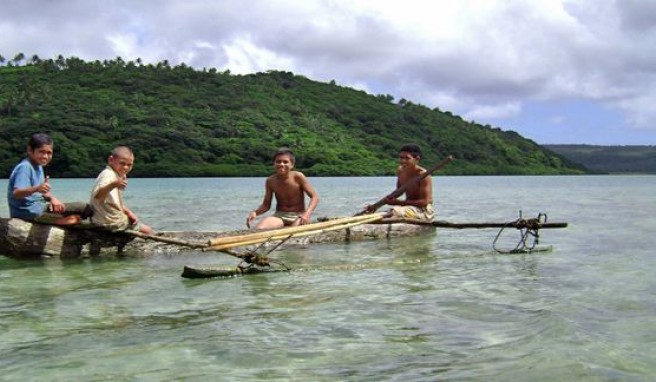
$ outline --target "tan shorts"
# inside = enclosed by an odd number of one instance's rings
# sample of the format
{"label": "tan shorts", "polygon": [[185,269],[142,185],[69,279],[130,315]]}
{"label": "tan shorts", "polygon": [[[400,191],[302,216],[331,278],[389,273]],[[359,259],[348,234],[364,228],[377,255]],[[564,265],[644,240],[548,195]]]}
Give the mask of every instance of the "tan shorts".
{"label": "tan shorts", "polygon": [[431,221],[433,220],[435,213],[432,204],[428,204],[427,206],[423,208],[412,206],[394,206],[391,210],[393,216],[408,219],[413,219]]}
{"label": "tan shorts", "polygon": [[303,213],[295,212],[290,212],[276,211],[273,216],[279,218],[283,221],[284,225],[287,226],[292,225],[302,214]]}
{"label": "tan shorts", "polygon": [[101,224],[93,221],[93,216],[90,222],[96,226],[101,227],[107,230],[114,231],[140,231],[142,225],[140,220],[133,224],[129,223],[129,221],[124,224]]}

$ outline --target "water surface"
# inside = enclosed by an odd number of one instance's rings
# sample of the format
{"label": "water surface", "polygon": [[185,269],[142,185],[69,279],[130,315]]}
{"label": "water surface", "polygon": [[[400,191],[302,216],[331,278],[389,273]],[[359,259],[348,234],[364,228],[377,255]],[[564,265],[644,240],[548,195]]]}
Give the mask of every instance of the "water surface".
{"label": "water surface", "polygon": [[[656,176],[588,176],[584,177],[434,177],[437,218],[455,222],[511,221],[522,211],[524,218],[547,212],[549,220],[569,222],[568,229],[542,230],[539,244],[552,247],[553,251],[528,254],[498,254],[491,247],[498,230],[440,230],[434,235],[389,241],[322,245],[289,249],[274,255],[296,271],[223,279],[189,280],[179,277],[184,264],[237,264],[226,255],[193,251],[137,258],[62,260],[55,258],[17,260],[0,255],[0,380],[337,380],[550,380],[652,380],[656,374],[656,302],[656,269],[651,238],[656,227]],[[143,220],[159,230],[229,230],[243,227],[247,213],[261,203],[264,178],[130,179],[125,201]],[[393,178],[311,178],[322,199],[315,216],[350,215],[394,189]],[[60,200],[87,200],[93,179],[52,180]],[[520,236],[505,230],[498,244],[503,248],[512,248]],[[0,216],[7,216],[7,204],[0,204]],[[6,178],[0,184],[6,190]]]}

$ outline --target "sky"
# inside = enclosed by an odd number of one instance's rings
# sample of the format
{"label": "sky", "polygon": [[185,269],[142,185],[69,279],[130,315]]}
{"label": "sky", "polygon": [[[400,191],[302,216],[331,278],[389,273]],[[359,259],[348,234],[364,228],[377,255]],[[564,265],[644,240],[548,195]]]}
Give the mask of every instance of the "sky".
{"label": "sky", "polygon": [[166,60],[173,65],[184,63],[198,69],[209,68],[241,74],[278,70],[289,71],[316,81],[331,81],[376,95],[382,94],[460,115],[465,120],[513,131],[540,144],[656,145],[656,0],[231,0],[0,0],[0,54],[8,61],[21,52],[28,58],[37,55],[42,59],[74,56],[88,61],[121,58],[127,61],[141,59],[143,63],[156,63]]}

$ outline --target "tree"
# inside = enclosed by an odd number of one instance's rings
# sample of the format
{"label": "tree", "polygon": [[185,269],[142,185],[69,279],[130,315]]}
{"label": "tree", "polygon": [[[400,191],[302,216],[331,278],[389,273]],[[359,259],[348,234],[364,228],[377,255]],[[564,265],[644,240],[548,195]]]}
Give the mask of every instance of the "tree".
{"label": "tree", "polygon": [[25,55],[23,53],[19,53],[13,58],[13,62],[18,65],[20,65],[20,62],[25,59]]}
{"label": "tree", "polygon": [[56,62],[57,66],[61,69],[65,68],[66,66],[66,60],[61,54],[57,56]]}

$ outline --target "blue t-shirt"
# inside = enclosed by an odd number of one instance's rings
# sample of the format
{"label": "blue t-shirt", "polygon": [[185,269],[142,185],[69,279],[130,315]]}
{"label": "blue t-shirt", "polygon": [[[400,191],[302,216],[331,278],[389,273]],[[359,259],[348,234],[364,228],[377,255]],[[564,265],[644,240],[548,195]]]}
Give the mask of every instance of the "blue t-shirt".
{"label": "blue t-shirt", "polygon": [[17,199],[13,197],[13,190],[36,186],[44,182],[45,178],[42,165],[34,165],[26,158],[19,163],[13,170],[10,176],[8,187],[7,196],[11,217],[26,220],[32,220],[45,212],[46,206],[46,201],[41,193],[37,192],[23,199]]}

